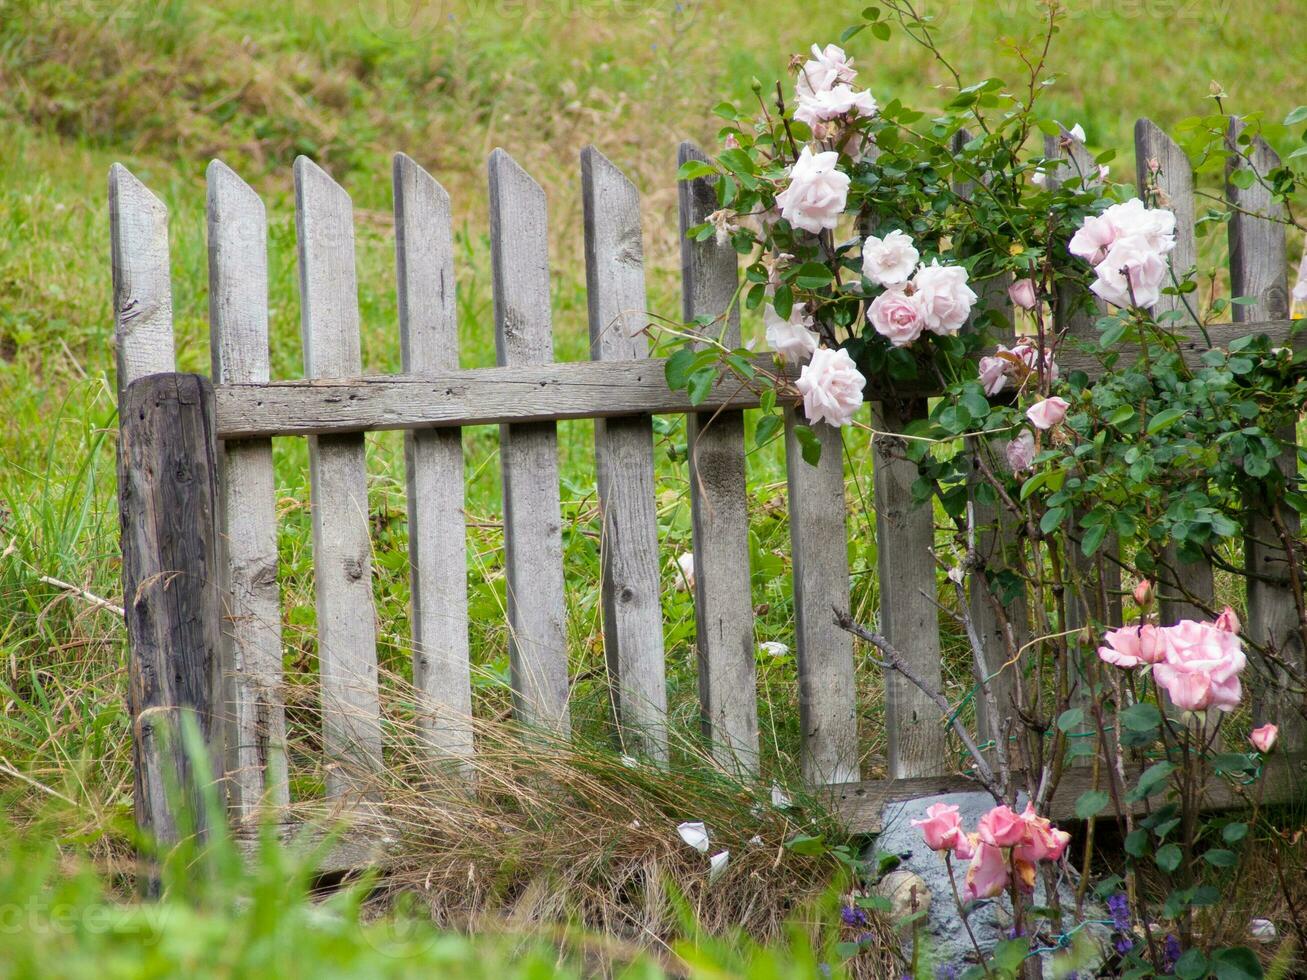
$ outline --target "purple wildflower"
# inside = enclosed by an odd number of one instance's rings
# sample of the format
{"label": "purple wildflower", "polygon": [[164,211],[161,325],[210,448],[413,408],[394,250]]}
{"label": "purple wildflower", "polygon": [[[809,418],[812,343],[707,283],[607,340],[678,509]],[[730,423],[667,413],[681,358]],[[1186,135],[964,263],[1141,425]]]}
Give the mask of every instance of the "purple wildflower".
{"label": "purple wildflower", "polygon": [[951,964],[945,964],[937,969],[936,974],[936,980],[958,980],[960,975],[957,967]]}
{"label": "purple wildflower", "polygon": [[1118,953],[1122,955],[1128,954],[1133,948],[1133,941],[1125,936],[1120,936],[1115,943],[1115,947]]}
{"label": "purple wildflower", "polygon": [[1172,970],[1182,954],[1182,950],[1178,938],[1173,934],[1169,934],[1166,938],[1164,946],[1164,972],[1169,972]]}
{"label": "purple wildflower", "polygon": [[864,910],[855,906],[844,906],[841,911],[841,918],[844,924],[853,928],[861,928],[869,926],[870,922],[869,918]]}
{"label": "purple wildflower", "polygon": [[1130,931],[1131,919],[1127,895],[1123,893],[1118,893],[1109,897],[1107,904],[1113,919],[1114,928],[1120,932]]}

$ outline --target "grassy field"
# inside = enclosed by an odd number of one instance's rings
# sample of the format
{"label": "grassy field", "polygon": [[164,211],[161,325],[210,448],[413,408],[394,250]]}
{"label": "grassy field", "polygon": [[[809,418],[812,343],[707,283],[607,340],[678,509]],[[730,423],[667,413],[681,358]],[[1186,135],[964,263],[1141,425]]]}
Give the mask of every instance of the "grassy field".
{"label": "grassy field", "polygon": [[[396,149],[410,153],[444,183],[454,202],[463,365],[493,362],[484,159],[503,145],[550,194],[555,342],[559,360],[587,357],[578,152],[593,141],[642,189],[651,311],[679,316],[674,149],[682,138],[712,143],[711,106],[723,98],[748,100],[751,76],[770,86],[793,53],[835,38],[863,4],[792,5],[774,0],[662,3],[625,0],[321,0],[259,5],[248,0],[0,0],[0,461],[0,793],[13,823],[66,845],[61,860],[88,855],[105,867],[120,853],[130,802],[122,624],[113,615],[40,581],[51,576],[120,602],[113,472],[115,421],[106,175],[112,161],[124,162],[171,208],[174,305],[180,367],[208,372],[203,172],[209,158],[223,158],[264,196],[270,215],[272,376],[291,379],[301,373],[291,177],[294,156],[311,155],[349,189],[355,205],[365,369],[398,370],[389,158]],[[1300,74],[1307,27],[1296,0],[1072,0],[1051,57],[1059,77],[1046,96],[1047,116],[1084,125],[1093,149],[1119,148],[1115,173],[1131,174],[1130,127],[1143,114],[1165,125],[1203,110],[1212,79],[1230,92],[1230,107],[1276,120],[1305,99]],[[605,707],[597,583],[598,543],[590,424],[563,423],[560,438],[573,668],[581,727],[598,730]],[[467,432],[470,591],[478,714],[493,718],[508,705],[496,433],[485,427]],[[381,659],[398,676],[408,671],[407,577],[401,440],[389,433],[369,438]],[[682,424],[669,420],[659,428],[659,516],[667,563],[665,608],[672,704],[683,730],[695,727],[692,601],[677,585],[672,561],[691,541]],[[282,439],[276,446],[287,670],[291,682],[305,687],[315,671],[307,464],[302,442]],[[782,457],[773,445],[750,454],[753,580],[760,638],[793,642]],[[1039,30],[1040,8],[1033,0],[939,3],[939,37],[969,79],[1018,74],[1014,46]],[[850,47],[874,96],[931,107],[948,76],[923,52],[899,37],[881,44],[862,34]],[[759,655],[768,774],[787,773],[798,737],[793,658]],[[870,477],[865,433],[847,439],[855,602],[868,617],[875,608],[875,538],[862,496]],[[876,774],[883,746],[876,703],[877,671],[859,664],[866,774]],[[12,850],[0,864],[13,877],[31,852]]]}

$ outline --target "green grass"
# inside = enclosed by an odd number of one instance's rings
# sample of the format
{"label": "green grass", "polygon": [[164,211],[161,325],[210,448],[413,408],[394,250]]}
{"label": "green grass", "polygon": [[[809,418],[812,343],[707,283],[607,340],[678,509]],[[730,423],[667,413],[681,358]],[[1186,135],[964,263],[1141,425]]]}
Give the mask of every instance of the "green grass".
{"label": "green grass", "polygon": [[[472,367],[493,361],[484,160],[493,146],[506,146],[550,194],[555,342],[560,360],[587,357],[578,152],[593,141],[642,188],[651,311],[675,319],[680,311],[673,160],[679,139],[713,140],[712,104],[725,97],[746,102],[752,75],[770,85],[793,53],[835,38],[863,4],[794,5],[773,0],[745,4],[542,0],[514,3],[345,0],[55,3],[47,0],[0,0],[0,418],[0,762],[27,775],[6,798],[22,823],[54,793],[73,801],[50,833],[100,862],[120,855],[130,800],[121,622],[39,579],[52,576],[120,602],[113,465],[115,426],[106,175],[112,161],[124,162],[170,206],[178,366],[208,372],[203,170],[210,157],[224,158],[266,198],[270,223],[272,376],[296,378],[301,366],[290,167],[297,153],[313,155],[354,197],[365,369],[376,373],[399,369],[388,158],[406,150],[445,183],[454,201],[462,364]],[[1223,83],[1236,110],[1263,110],[1272,121],[1303,100],[1300,65],[1307,29],[1294,1],[1121,2],[1075,3],[1055,43],[1047,115],[1085,125],[1092,148],[1118,147],[1117,177],[1132,174],[1131,123],[1144,114],[1164,125],[1203,110],[1210,79]],[[604,714],[592,425],[566,422],[559,427],[572,662],[580,727],[600,729]],[[470,602],[478,713],[490,717],[507,707],[503,561],[496,432],[467,430]],[[691,542],[682,423],[668,419],[658,430],[659,529],[665,556],[665,613],[672,708],[682,730],[696,727],[692,601],[675,587],[673,560]],[[401,439],[384,433],[368,438],[381,658],[403,676],[409,652]],[[310,685],[315,670],[307,470],[303,442],[280,439],[276,447],[287,671],[292,683]],[[775,444],[750,454],[751,556],[759,638],[793,643],[783,457]],[[941,37],[968,79],[1019,73],[1011,44],[1038,31],[1037,6],[1028,0],[942,4]],[[926,53],[898,37],[884,45],[862,35],[850,46],[873,94],[929,107],[948,78]],[[788,771],[798,741],[794,659],[759,656],[759,686],[769,775]],[[875,537],[861,495],[870,480],[865,432],[847,443],[855,606],[868,616],[875,607]],[[858,662],[865,772],[877,773],[883,748],[876,668]]]}

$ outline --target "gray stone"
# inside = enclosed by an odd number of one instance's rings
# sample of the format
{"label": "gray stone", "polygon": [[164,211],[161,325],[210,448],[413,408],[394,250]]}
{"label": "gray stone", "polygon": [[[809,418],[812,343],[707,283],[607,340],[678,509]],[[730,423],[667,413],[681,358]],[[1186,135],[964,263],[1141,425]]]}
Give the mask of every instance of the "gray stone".
{"label": "gray stone", "polygon": [[[943,794],[885,806],[882,832],[870,849],[876,853],[897,855],[902,862],[884,884],[894,895],[885,895],[893,901],[910,881],[928,895],[927,921],[917,936],[925,945],[923,961],[933,964],[937,969],[948,963],[960,969],[978,960],[958,910],[944,857],[925,846],[919,830],[911,825],[910,820],[923,818],[928,807],[939,802],[957,806],[964,829],[973,833],[980,818],[994,806],[994,799],[986,792]],[[1006,895],[976,904],[967,920],[981,950],[988,954],[998,942],[1007,938],[1013,920],[1010,899]],[[1074,918],[1075,886],[1065,870],[1059,869],[1058,893],[1063,907]],[[1111,936],[1103,926],[1092,925],[1079,931],[1087,934],[1102,948]],[[953,872],[959,894],[963,893],[968,862],[953,861]],[[1047,905],[1042,868],[1032,901],[1034,905]],[[1095,919],[1104,917],[1100,909],[1088,913]]]}

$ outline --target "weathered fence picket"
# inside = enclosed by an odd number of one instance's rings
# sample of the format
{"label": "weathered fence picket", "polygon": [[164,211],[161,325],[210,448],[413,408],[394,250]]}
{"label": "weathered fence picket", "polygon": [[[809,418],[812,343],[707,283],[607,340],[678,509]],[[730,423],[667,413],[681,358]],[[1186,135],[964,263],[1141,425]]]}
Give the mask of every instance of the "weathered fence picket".
{"label": "weathered fence picket", "polygon": [[[1196,211],[1192,167],[1184,151],[1163,131],[1148,119],[1139,119],[1135,128],[1137,182],[1141,197],[1145,202],[1170,209],[1176,216],[1175,247],[1169,257],[1175,280],[1179,281],[1197,262],[1195,227]],[[1162,625],[1169,625],[1186,618],[1205,619],[1206,613],[1193,600],[1211,606],[1214,594],[1214,575],[1210,560],[1180,561],[1173,544],[1165,552],[1171,567],[1159,575],[1157,591]],[[1157,315],[1174,310],[1188,312],[1183,297],[1163,295],[1153,309]]]}
{"label": "weathered fence picket", "polygon": [[[721,379],[698,405],[665,384],[665,360],[649,356],[639,192],[618,168],[592,147],[581,156],[591,360],[554,363],[545,192],[501,149],[488,160],[497,367],[460,370],[450,198],[435,179],[402,153],[393,161],[401,375],[362,377],[351,202],[345,191],[307,158],[294,165],[305,378],[269,381],[267,224],[260,197],[219,161],[209,167],[210,312],[214,385],[175,371],[165,206],[120,165],[109,174],[122,434],[120,481],[140,821],[166,840],[180,832],[164,791],[168,779],[195,777],[162,732],[190,711],[215,753],[232,817],[241,821],[289,802],[271,439],[309,436],[319,676],[328,800],[344,801],[365,791],[366,774],[382,766],[382,736],[368,512],[365,432],[405,430],[414,681],[420,743],[431,758],[468,768],[473,752],[462,428],[479,423],[500,425],[510,662],[516,718],[564,734],[570,731],[568,649],[556,422],[595,419],[604,648],[623,751],[670,765],[652,414],[687,415],[700,703],[705,737],[722,768],[756,776],[760,752],[743,412],[760,402],[739,380]],[[883,801],[960,787],[936,704],[892,670],[884,694],[890,780],[861,783],[853,639],[832,621],[850,602],[843,445],[839,430],[816,426],[823,452],[817,467],[800,458],[801,407],[789,403],[785,423],[803,774],[811,784],[840,783],[833,796],[854,829],[874,829]],[[912,502],[916,466],[902,458],[901,435],[935,390],[926,382],[872,393],[881,631],[922,679],[942,682],[933,508]],[[1207,325],[1215,345],[1252,332],[1290,343],[1283,226],[1268,218],[1265,188],[1230,180],[1232,289],[1255,302],[1235,308],[1236,325]],[[997,601],[976,585],[979,568],[997,573],[1023,530],[973,493],[969,608],[984,650],[974,673],[995,688],[998,718],[976,703],[983,739],[997,737],[1014,712],[1009,649],[1029,639],[1024,598]],[[1248,636],[1273,652],[1261,670],[1303,661],[1280,530],[1264,520],[1248,535]],[[730,244],[681,238],[685,320],[733,348],[740,344],[738,257]],[[1144,119],[1136,127],[1140,188],[1177,212],[1176,275],[1195,263],[1193,175],[1181,149]],[[1077,296],[1057,302],[1061,371],[1094,370],[1094,317]],[[1164,618],[1190,616],[1212,601],[1212,565],[1180,564],[1160,588]],[[1121,621],[1120,588],[1095,596],[1069,596],[1065,629]],[[1065,137],[1048,143],[1049,182],[1097,176],[1083,144]],[[680,231],[704,223],[717,205],[712,185],[696,179],[679,185]],[[1266,686],[1252,679],[1259,720],[1277,720],[1287,747],[1301,748],[1302,729],[1288,702],[1269,703]],[[1054,817],[1067,814],[1092,774],[1076,768],[1051,804]],[[984,305],[1012,321],[1006,279],[986,284]],[[1198,363],[1204,349],[1196,335],[1180,346],[1186,361]],[[1275,158],[1259,143],[1253,163],[1264,174]],[[1284,533],[1299,534],[1294,514],[1282,513]],[[683,143],[679,162],[704,157]],[[757,355],[757,366],[776,371],[772,355]],[[1177,298],[1164,297],[1159,310],[1183,309]]]}
{"label": "weathered fence picket", "polygon": [[[347,796],[358,789],[363,771],[380,769],[382,752],[364,436],[351,434],[311,437],[309,447],[318,650],[324,752],[327,759],[327,796]],[[295,163],[296,214],[299,260],[302,333],[306,376],[311,379],[356,376],[362,369],[351,200],[343,189],[312,161],[302,156]]]}
{"label": "weathered fence picket", "polygon": [[[667,763],[667,700],[662,625],[661,584],[655,492],[652,419],[646,415],[595,421],[597,483],[601,514],[602,608],[605,650],[624,749]],[[638,192],[632,183],[594,147],[588,147],[581,156],[591,356],[596,360],[629,361],[647,358],[642,235]]]}
{"label": "weathered fence picket", "polygon": [[[228,802],[234,816],[242,819],[255,815],[263,802],[276,807],[289,802],[284,709],[281,702],[282,644],[272,443],[270,439],[224,441],[219,454],[221,532],[219,542],[223,599],[223,708]],[[260,197],[231,170],[216,159],[207,169],[211,360],[213,377],[219,384],[266,384],[269,380],[267,231],[265,209]]]}
{"label": "weathered fence picket", "polygon": [[[461,428],[453,427],[406,432],[405,451],[414,685],[422,697],[418,726],[430,749],[439,757],[466,760],[473,752],[473,742],[468,610],[464,464]],[[393,162],[397,288],[402,368],[408,375],[459,369],[459,351],[451,207],[446,190],[411,158],[397,153]]]}
{"label": "weathered fence picket", "polygon": [[[1245,542],[1245,569],[1247,576],[1247,631],[1250,639],[1265,646],[1270,657],[1258,657],[1262,677],[1252,677],[1253,706],[1259,720],[1274,721],[1280,728],[1281,743],[1287,751],[1307,746],[1307,727],[1293,695],[1269,680],[1287,681],[1289,674],[1276,663],[1276,658],[1301,667],[1306,663],[1291,582],[1292,570],[1280,534],[1292,539],[1298,536],[1299,522],[1297,512],[1272,500],[1262,502],[1277,512],[1280,524],[1255,509]],[[1248,298],[1252,303],[1232,307],[1236,323],[1289,317],[1289,294],[1284,213],[1261,178],[1280,164],[1278,155],[1259,137],[1249,145],[1249,164],[1257,177],[1245,188],[1234,181],[1234,167],[1229,170],[1228,196],[1234,210],[1229,223],[1231,295]],[[1292,426],[1275,434],[1277,438],[1291,445],[1277,463],[1288,474],[1296,472],[1295,430]],[[1232,119],[1228,138],[1232,146],[1236,145],[1244,128],[1240,121]]]}
{"label": "weathered fence picket", "polygon": [[[744,418],[742,412],[716,410],[691,414],[687,418],[699,691],[704,728],[715,758],[725,766],[751,772],[758,770],[758,720],[755,675],[755,647],[744,448]],[[728,347],[740,340],[739,307],[734,301],[738,280],[738,257],[730,244],[689,239],[687,230],[705,222],[717,206],[715,190],[707,180],[682,181],[678,187],[683,289],[683,316],[688,323],[702,316],[713,320],[712,329]],[[707,159],[696,146],[682,142],[677,163]]]}
{"label": "weathered fence picket", "polygon": [[[510,657],[516,710],[522,720],[566,733],[570,728],[566,612],[563,575],[562,527],[555,423],[501,426],[501,453],[507,571]],[[494,301],[497,357],[500,365],[549,364],[553,358],[546,201],[544,191],[506,152],[496,149],[489,162],[491,250],[494,275]]]}

